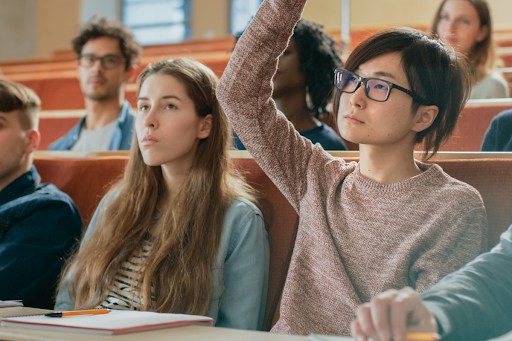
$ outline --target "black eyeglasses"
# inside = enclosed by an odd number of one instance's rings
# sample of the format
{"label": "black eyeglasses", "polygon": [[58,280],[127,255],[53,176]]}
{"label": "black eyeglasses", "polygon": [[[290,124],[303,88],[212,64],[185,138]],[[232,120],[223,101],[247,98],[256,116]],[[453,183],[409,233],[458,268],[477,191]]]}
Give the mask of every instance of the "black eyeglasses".
{"label": "black eyeglasses", "polygon": [[417,102],[421,104],[425,104],[428,102],[414,92],[391,82],[377,78],[367,78],[359,76],[345,69],[335,69],[334,85],[342,92],[353,93],[358,89],[361,84],[364,84],[366,96],[373,101],[384,102],[388,100],[391,90],[395,88],[409,95]]}
{"label": "black eyeglasses", "polygon": [[93,66],[97,60],[100,60],[101,66],[105,69],[114,69],[120,65],[124,62],[124,58],[116,55],[111,55],[97,56],[93,54],[81,54],[78,59],[81,66],[88,68]]}

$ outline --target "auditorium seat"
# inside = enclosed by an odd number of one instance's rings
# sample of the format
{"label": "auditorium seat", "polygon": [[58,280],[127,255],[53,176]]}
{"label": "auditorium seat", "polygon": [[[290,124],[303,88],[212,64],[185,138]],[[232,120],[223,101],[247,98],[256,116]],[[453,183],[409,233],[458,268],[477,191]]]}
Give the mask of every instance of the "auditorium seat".
{"label": "auditorium seat", "polygon": [[441,146],[440,150],[445,151],[479,151],[486,131],[493,117],[497,115],[501,111],[512,108],[512,98],[505,98],[501,99],[492,99],[470,100],[461,112],[454,131],[451,137]]}
{"label": "auditorium seat", "polygon": [[[270,246],[270,273],[265,320],[265,329],[269,329],[279,316],[279,303],[292,252],[298,225],[298,215],[261,169],[247,151],[231,151],[231,156],[235,165],[252,185],[260,192],[259,202],[269,234]],[[44,181],[53,182],[74,199],[86,224],[90,220],[96,206],[110,184],[121,177],[128,158],[127,152],[108,152],[92,154],[84,154],[69,152],[36,152],[35,163]],[[489,247],[496,244],[499,236],[512,222],[512,153],[454,153],[440,152],[434,159],[447,173],[474,186],[482,195],[489,217]],[[331,152],[335,157],[343,157],[348,160],[357,160],[358,152],[345,152]]]}

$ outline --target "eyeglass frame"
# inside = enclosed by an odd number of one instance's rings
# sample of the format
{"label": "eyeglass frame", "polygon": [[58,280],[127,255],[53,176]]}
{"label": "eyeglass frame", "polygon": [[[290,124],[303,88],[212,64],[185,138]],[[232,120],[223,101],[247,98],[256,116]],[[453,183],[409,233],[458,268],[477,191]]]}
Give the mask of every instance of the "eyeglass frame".
{"label": "eyeglass frame", "polygon": [[[87,53],[85,54],[80,54],[77,59],[80,66],[87,68],[88,68],[92,67],[99,59],[101,67],[107,70],[115,69],[117,67],[125,62],[125,58],[121,56],[113,54],[109,54],[101,56],[98,56],[94,54]],[[109,67],[106,66],[106,60],[109,58],[114,58],[114,56],[117,61],[116,60],[116,65]],[[87,62],[87,66],[83,64],[84,57],[89,58],[84,60],[88,61]]]}
{"label": "eyeglass frame", "polygon": [[[419,95],[413,91],[405,88],[392,82],[382,79],[374,77],[368,77],[368,78],[360,76],[346,69],[340,68],[334,69],[334,85],[340,92],[349,93],[354,93],[359,88],[361,84],[364,84],[365,93],[367,97],[371,100],[379,102],[385,102],[389,99],[392,89],[395,88],[407,94],[413,98],[417,103],[422,104],[427,104],[428,102]],[[369,90],[367,84],[371,80],[377,80],[388,84],[389,88],[385,100],[378,100],[373,98],[369,96]],[[341,89],[337,84],[341,83],[336,80],[338,79],[337,74],[344,72],[349,73],[353,75],[358,79],[358,83],[353,91],[346,91]]]}

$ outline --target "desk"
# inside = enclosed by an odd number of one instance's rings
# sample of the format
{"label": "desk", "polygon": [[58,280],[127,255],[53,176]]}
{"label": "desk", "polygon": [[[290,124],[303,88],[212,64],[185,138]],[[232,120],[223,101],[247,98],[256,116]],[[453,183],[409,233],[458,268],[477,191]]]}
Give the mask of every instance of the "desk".
{"label": "desk", "polygon": [[203,326],[186,326],[182,327],[170,328],[157,330],[109,336],[93,334],[79,333],[52,332],[22,328],[0,327],[0,340],[31,341],[88,341],[92,340],[99,341],[114,341],[118,340],[129,341],[138,341],[142,340],[147,341],[167,341],[171,340],[190,341],[202,340],[215,341],[238,341],[242,340],[247,341],[307,341],[308,337],[304,336],[278,335],[266,332],[249,331]]}
{"label": "desk", "polygon": [[[249,331],[196,325],[187,326],[132,333],[110,336],[82,333],[73,333],[49,331],[43,331],[34,329],[6,327],[0,327],[0,340],[27,341],[85,341],[96,340],[100,341],[105,340],[111,341],[116,340],[128,341],[133,340],[156,341],[173,339],[187,341],[203,340],[222,341],[238,340],[251,341],[263,340],[268,341],[305,341],[309,339],[304,336],[297,336],[273,334],[267,332]],[[24,308],[0,308],[0,317],[13,316],[11,315],[41,314],[49,311],[47,310],[23,307]]]}

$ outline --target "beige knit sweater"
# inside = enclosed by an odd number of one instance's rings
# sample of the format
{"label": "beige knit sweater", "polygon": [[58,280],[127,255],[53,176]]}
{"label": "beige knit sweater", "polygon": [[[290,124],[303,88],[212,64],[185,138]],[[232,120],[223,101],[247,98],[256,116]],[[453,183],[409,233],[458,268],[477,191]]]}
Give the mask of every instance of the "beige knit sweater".
{"label": "beige knit sweater", "polygon": [[485,249],[487,228],[486,212],[480,195],[474,188],[449,176],[438,166],[417,162],[423,173],[399,183],[383,185],[361,175],[357,164],[331,157],[318,145],[313,145],[297,133],[291,123],[278,111],[271,97],[271,79],[276,70],[278,57],[285,49],[295,23],[299,19],[306,0],[266,0],[261,6],[259,11],[239,41],[217,89],[219,100],[230,118],[236,132],[255,159],[283,193],[300,215],[300,223],[280,308],[280,319],[273,328],[274,332],[300,334],[317,333],[347,335],[357,307],[378,293],[388,289],[410,286],[422,292],[448,273],[460,267]]}

